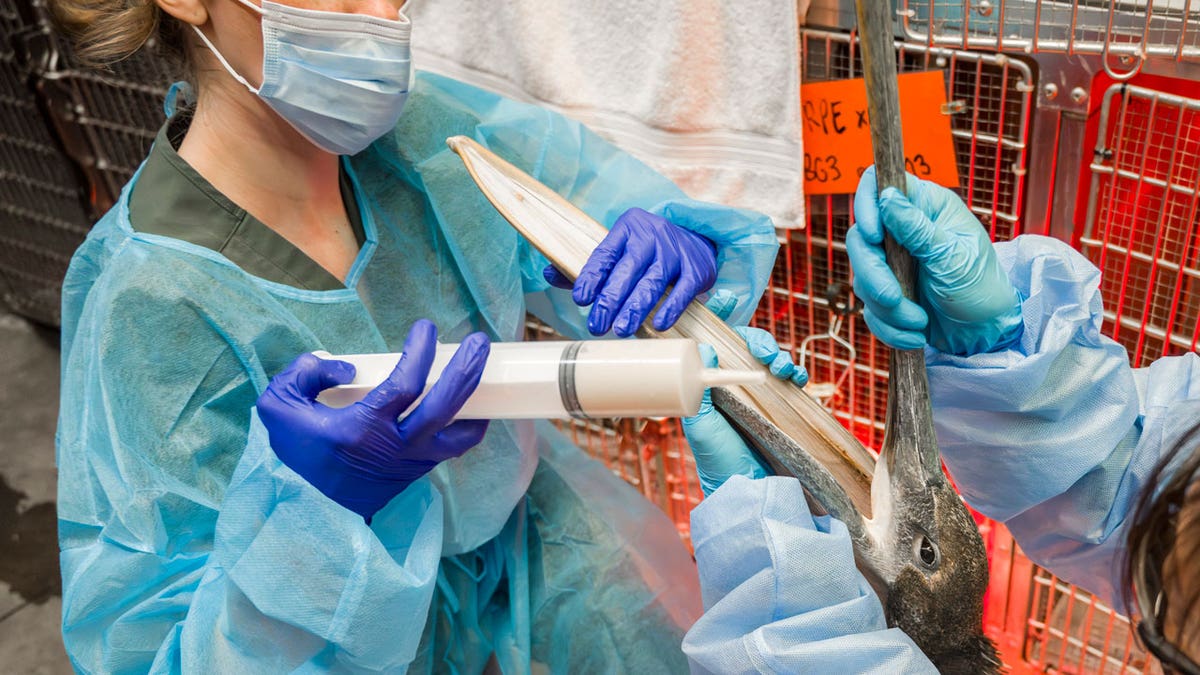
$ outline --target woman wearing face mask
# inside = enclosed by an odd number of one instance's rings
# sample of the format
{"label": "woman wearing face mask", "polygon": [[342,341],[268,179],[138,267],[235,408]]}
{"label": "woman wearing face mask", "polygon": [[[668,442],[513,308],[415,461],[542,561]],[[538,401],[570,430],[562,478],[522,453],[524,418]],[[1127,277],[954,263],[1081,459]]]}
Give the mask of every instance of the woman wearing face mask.
{"label": "woman wearing face mask", "polygon": [[[76,668],[85,672],[347,670],[481,672],[489,661],[510,673],[543,663],[553,671],[656,672],[686,667],[678,643],[699,610],[692,564],[665,518],[545,423],[450,422],[478,381],[492,339],[519,340],[528,308],[568,335],[631,334],[672,286],[653,322],[669,326],[692,298],[709,290],[735,323],[749,319],[777,250],[771,221],[756,214],[688,201],[677,187],[569,120],[440,77],[409,74],[409,24],[397,2],[352,0],[156,0],[54,0],[56,15],[95,62],[123,58],[152,38],[193,75],[195,106],[179,106],[179,87],[168,100],[169,117],[140,171],[77,253],[64,284],[63,381],[58,443],[64,642]],[[573,289],[518,237],[486,202],[443,139],[468,135],[525,169],[613,230]],[[311,355],[317,350],[339,353],[405,351],[393,375],[360,404],[338,411],[314,403],[318,392],[354,376],[348,365]],[[463,345],[430,394],[417,406],[437,339]],[[756,348],[765,361],[777,358],[778,349],[758,338]]]}

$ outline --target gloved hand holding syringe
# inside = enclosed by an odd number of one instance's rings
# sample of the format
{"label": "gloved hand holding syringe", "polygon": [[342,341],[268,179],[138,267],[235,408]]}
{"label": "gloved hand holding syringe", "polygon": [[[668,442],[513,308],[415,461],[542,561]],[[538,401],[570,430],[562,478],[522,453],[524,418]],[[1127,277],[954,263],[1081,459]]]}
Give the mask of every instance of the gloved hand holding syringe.
{"label": "gloved hand holding syringe", "polygon": [[[704,390],[708,387],[759,383],[765,379],[765,371],[731,370],[704,367],[696,341],[682,340],[609,340],[494,343],[478,386],[454,419],[567,419],[572,417],[691,416],[698,412]],[[317,351],[317,357],[349,362],[357,369],[354,381],[322,391],[317,401],[332,407],[345,407],[359,400],[389,376],[401,354],[331,355]],[[459,345],[439,344],[425,391],[435,383]]]}

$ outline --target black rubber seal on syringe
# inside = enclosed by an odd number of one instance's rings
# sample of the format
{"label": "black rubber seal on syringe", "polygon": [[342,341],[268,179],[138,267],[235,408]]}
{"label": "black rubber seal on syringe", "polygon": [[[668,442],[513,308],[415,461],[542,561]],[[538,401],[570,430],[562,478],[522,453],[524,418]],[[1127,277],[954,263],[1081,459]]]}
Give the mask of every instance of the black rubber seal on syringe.
{"label": "black rubber seal on syringe", "polygon": [[561,400],[565,410],[575,419],[588,419],[579,402],[576,386],[576,366],[578,354],[584,343],[580,340],[567,345],[561,356],[558,380]]}

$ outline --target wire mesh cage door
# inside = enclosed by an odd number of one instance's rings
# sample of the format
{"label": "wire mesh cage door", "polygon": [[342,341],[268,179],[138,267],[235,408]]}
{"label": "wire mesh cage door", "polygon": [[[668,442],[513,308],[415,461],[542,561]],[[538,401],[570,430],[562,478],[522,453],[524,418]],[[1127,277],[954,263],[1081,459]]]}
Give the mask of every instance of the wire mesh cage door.
{"label": "wire mesh cage door", "polygon": [[0,0],[0,119],[0,288],[5,304],[14,311],[51,326],[59,323],[61,282],[74,249],[82,242],[94,219],[107,210],[144,157],[158,127],[163,123],[162,102],[169,76],[159,59],[142,52],[101,72],[79,65],[64,37],[51,30],[45,3],[40,0]]}
{"label": "wire mesh cage door", "polygon": [[71,157],[81,166],[88,179],[91,194],[93,215],[97,217],[109,209],[145,157],[159,128],[165,121],[163,102],[173,76],[165,62],[154,53],[152,43],[137,53],[102,70],[87,67],[78,61],[65,37],[54,32],[52,39],[53,60],[39,74],[39,90]]}
{"label": "wire mesh cage door", "polygon": [[1097,597],[1070,584],[1030,561],[1020,550],[1012,536],[1002,524],[985,520],[979,525],[989,553],[990,583],[985,602],[984,628],[987,635],[995,640],[1011,675],[1030,675],[1057,673],[1084,675],[1154,673],[1155,666],[1135,640],[1129,619]]}
{"label": "wire mesh cage door", "polygon": [[1200,101],[1141,87],[1114,85],[1107,90],[1102,105],[1096,146],[1090,168],[1092,175],[1087,213],[1078,245],[1101,270],[1101,293],[1105,303],[1105,333],[1126,347],[1134,367],[1144,366],[1160,357],[1195,351],[1200,331],[1200,310],[1197,213],[1200,206]]}
{"label": "wire mesh cage door", "polygon": [[[1086,214],[1072,242],[1100,269],[1100,290],[1105,306],[1103,332],[1124,346],[1134,367],[1146,366],[1156,359],[1195,350],[1200,319],[1196,288],[1199,227],[1197,221],[1200,181],[1200,101],[1155,89],[1113,84],[1103,96],[1089,171]],[[1036,566],[1021,554],[1005,530],[993,525],[998,544],[991,547],[993,603],[986,620],[996,628],[1016,673],[1135,673],[1158,672],[1132,635],[1128,619],[1099,599]]]}
{"label": "wire mesh cage door", "polygon": [[1152,661],[1136,641],[1129,619],[1091,594],[1061,580],[1046,570],[1034,567],[1023,648],[1024,664],[1038,672],[1096,674],[1107,673],[1125,675],[1154,672]]}

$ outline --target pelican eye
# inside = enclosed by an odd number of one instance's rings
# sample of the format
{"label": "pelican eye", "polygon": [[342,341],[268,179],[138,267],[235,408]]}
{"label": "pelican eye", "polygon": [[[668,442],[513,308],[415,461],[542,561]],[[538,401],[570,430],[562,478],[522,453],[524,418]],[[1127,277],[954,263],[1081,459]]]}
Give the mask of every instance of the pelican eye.
{"label": "pelican eye", "polygon": [[919,535],[914,543],[916,556],[924,567],[931,570],[935,569],[940,561],[940,552],[935,544],[925,535]]}

